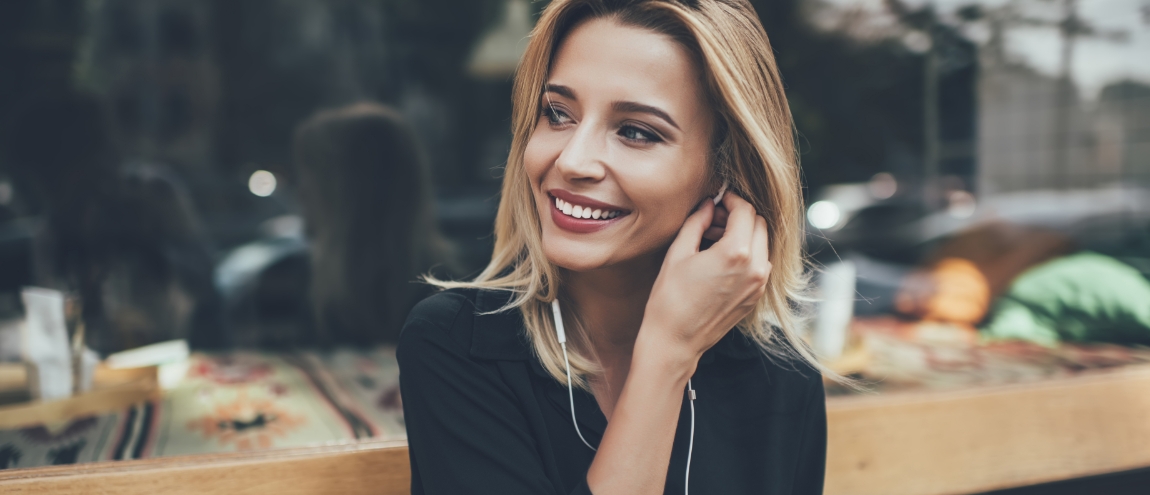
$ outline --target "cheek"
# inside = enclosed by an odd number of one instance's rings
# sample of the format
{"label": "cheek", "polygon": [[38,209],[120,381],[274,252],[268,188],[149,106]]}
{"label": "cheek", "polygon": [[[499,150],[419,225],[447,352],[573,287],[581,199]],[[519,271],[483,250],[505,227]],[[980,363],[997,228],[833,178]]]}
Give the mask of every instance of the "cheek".
{"label": "cheek", "polygon": [[679,173],[666,173],[667,167],[665,162],[659,171],[627,177],[625,186],[630,191],[628,195],[642,215],[647,226],[647,234],[661,242],[674,237],[696,205],[698,199],[702,193],[701,184],[705,178],[705,165],[700,163],[684,167],[676,167]]}
{"label": "cheek", "polygon": [[523,161],[526,172],[534,185],[538,185],[547,171],[559,155],[562,148],[559,144],[555,143],[555,139],[550,139],[537,130],[530,138],[524,151]]}

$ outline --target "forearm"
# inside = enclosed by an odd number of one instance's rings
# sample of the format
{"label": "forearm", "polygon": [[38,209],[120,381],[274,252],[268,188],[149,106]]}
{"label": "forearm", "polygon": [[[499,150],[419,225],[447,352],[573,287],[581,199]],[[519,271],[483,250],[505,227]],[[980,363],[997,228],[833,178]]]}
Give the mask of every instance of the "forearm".
{"label": "forearm", "polygon": [[662,494],[686,385],[696,367],[698,356],[677,352],[655,342],[645,342],[640,331],[628,376],[587,477],[589,486],[596,495],[629,494]]}

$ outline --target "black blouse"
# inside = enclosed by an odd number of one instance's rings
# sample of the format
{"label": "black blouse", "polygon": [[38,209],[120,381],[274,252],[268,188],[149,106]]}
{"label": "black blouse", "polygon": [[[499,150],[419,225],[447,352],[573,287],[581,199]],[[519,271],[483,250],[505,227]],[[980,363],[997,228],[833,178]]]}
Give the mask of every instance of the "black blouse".
{"label": "black blouse", "polygon": [[[480,315],[502,307],[510,296],[497,291],[449,290],[427,298],[412,310],[400,337],[397,355],[401,371],[400,381],[410,453],[413,494],[455,495],[460,494],[590,494],[585,478],[595,453],[581,442],[573,427],[566,385],[545,372],[528,343],[519,311]],[[806,366],[769,360],[754,344],[737,332],[731,332],[702,356],[692,382],[697,393],[695,441],[689,476],[692,494],[822,494],[826,439],[825,399],[820,375]],[[664,493],[682,494],[691,414],[684,397]],[[576,388],[573,396],[580,429],[591,444],[598,445],[608,423],[592,395]]]}

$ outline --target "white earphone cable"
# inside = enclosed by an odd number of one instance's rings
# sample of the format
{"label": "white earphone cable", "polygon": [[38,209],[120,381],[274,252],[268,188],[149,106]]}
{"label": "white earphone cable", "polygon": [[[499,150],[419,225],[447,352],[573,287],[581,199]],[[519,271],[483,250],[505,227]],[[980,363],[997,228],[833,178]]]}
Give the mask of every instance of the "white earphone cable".
{"label": "white earphone cable", "polygon": [[577,423],[574,406],[573,397],[573,389],[571,381],[571,375],[569,362],[565,343],[561,342],[561,346],[563,350],[567,377],[567,382],[569,394],[569,402],[571,410],[573,424],[580,439],[587,447],[594,451],[598,451],[595,447],[591,446],[581,433]]}
{"label": "white earphone cable", "polygon": [[563,352],[569,397],[569,401],[573,424],[580,439],[587,447],[594,451],[598,451],[583,436],[578,426],[574,406],[572,380],[568,354],[565,343],[566,341],[565,330],[558,299],[552,301],[552,307],[557,336]]}
{"label": "white earphone cable", "polygon": [[[558,299],[554,299],[552,303],[553,316],[558,340],[563,352],[572,419],[576,432],[582,442],[593,451],[598,451],[584,437],[579,428],[576,417],[574,405],[572,380],[568,354],[566,347],[566,338],[564,325],[559,305]],[[693,445],[695,426],[695,413],[694,402],[696,394],[690,379],[688,379],[687,389],[690,411],[690,434],[687,457],[684,490],[684,494],[687,495],[690,473],[690,467],[693,450]]]}
{"label": "white earphone cable", "polygon": [[688,494],[689,488],[690,468],[693,449],[693,445],[695,425],[695,412],[694,403],[696,394],[692,384],[691,379],[688,379],[687,389],[690,409],[690,439],[689,439],[684,486],[684,495]]}

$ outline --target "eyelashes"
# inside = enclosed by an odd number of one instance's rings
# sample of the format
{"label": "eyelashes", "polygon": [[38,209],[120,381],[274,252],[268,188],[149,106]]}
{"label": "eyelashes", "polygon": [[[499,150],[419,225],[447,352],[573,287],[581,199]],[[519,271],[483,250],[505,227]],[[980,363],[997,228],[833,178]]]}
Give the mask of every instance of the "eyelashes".
{"label": "eyelashes", "polygon": [[571,118],[563,112],[556,109],[550,103],[542,106],[541,116],[547,118],[549,124],[553,126],[560,126],[571,122]]}
{"label": "eyelashes", "polygon": [[654,133],[633,125],[624,125],[619,129],[618,134],[625,139],[632,141],[646,143],[655,143],[663,141]]}
{"label": "eyelashes", "polygon": [[[625,123],[619,127],[616,134],[626,141],[638,144],[652,144],[661,142],[664,140],[654,131],[632,123]],[[554,128],[564,126],[573,123],[573,119],[559,108],[556,108],[550,101],[546,101],[541,107],[540,114],[540,118],[546,118],[549,125]]]}

